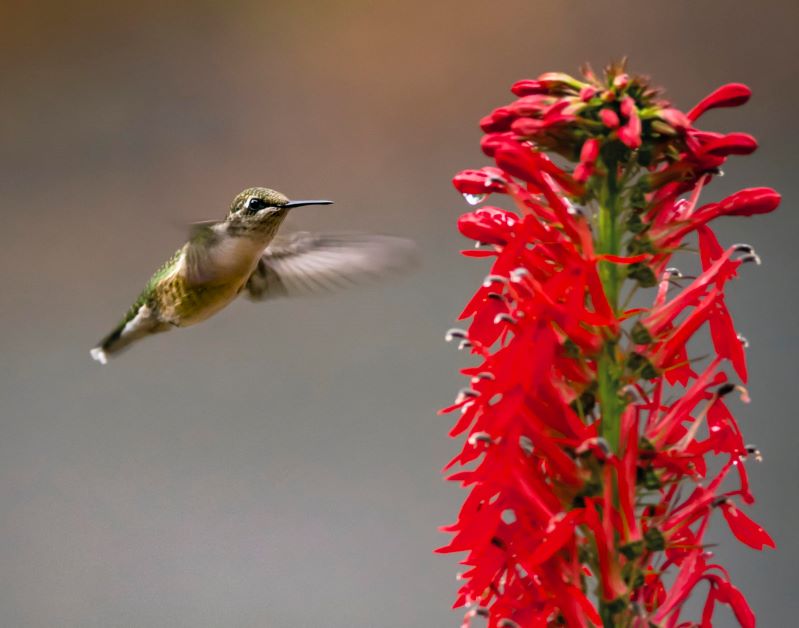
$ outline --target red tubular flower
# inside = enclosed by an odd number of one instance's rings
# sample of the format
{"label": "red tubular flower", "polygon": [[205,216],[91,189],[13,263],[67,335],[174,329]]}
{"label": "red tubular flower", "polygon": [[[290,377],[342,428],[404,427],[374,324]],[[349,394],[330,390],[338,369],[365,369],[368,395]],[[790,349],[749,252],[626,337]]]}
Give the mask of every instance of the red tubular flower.
{"label": "red tubular flower", "polygon": [[600,143],[597,139],[591,138],[584,143],[580,155],[580,162],[574,172],[574,179],[579,182],[584,183],[593,173],[595,169],[596,161],[599,156]]}
{"label": "red tubular flower", "polygon": [[708,110],[715,108],[740,106],[746,103],[749,99],[751,95],[751,90],[745,85],[736,83],[732,83],[720,87],[709,95],[688,112],[687,117],[692,122],[696,120]]}
{"label": "red tubular flower", "polygon": [[[699,204],[700,193],[730,156],[750,154],[757,146],[753,137],[742,133],[719,134],[694,128],[694,121],[709,109],[742,105],[750,96],[748,88],[734,83],[718,89],[686,114],[660,99],[645,80],[612,65],[601,80],[588,68],[583,81],[558,72],[514,84],[515,102],[498,108],[481,121],[483,151],[495,164],[457,174],[452,182],[472,205],[506,196],[513,211],[490,205],[471,210],[457,220],[461,234],[483,246],[463,254],[491,261],[488,276],[461,313],[469,328],[451,330],[447,336],[472,352],[479,364],[463,370],[470,383],[446,411],[460,413],[450,435],[467,434],[463,447],[446,468],[457,468],[448,478],[470,490],[455,524],[443,529],[454,536],[440,552],[466,552],[462,584],[454,606],[468,606],[464,626],[476,615],[487,617],[489,628],[541,626],[682,626],[683,606],[701,582],[709,585],[700,625],[710,626],[717,603],[729,605],[741,625],[754,626],[754,614],[723,568],[710,562],[705,539],[711,517],[720,510],[734,538],[758,551],[775,545],[770,536],[732,501],[752,503],[745,460],[760,453],[748,445],[723,398],[737,389],[746,402],[746,391],[729,379],[747,377],[744,347],[725,302],[724,290],[746,262],[760,260],[749,245],[721,246],[708,226],[716,217],[767,214],[779,205],[780,195],[768,188],[746,188],[718,202]],[[669,265],[674,254],[696,233],[702,272],[690,281]],[[689,340],[704,333],[711,339],[715,355],[703,366],[690,357]],[[651,306],[625,309],[626,290],[654,288]],[[721,470],[708,463],[711,456],[722,456]]]}

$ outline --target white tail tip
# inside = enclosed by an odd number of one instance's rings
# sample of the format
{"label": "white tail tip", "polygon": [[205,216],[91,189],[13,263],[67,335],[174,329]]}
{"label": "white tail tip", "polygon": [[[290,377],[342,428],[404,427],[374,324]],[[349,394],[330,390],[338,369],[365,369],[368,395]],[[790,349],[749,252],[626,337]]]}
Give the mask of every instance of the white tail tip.
{"label": "white tail tip", "polygon": [[105,352],[101,347],[98,347],[91,349],[90,354],[93,359],[103,365],[107,364],[107,357]]}

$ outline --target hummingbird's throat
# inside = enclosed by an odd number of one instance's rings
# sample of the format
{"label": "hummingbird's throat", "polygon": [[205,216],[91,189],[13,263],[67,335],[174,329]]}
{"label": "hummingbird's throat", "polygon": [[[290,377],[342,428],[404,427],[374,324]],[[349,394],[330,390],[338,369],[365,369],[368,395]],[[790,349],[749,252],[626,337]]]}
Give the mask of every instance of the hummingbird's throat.
{"label": "hummingbird's throat", "polygon": [[227,224],[226,234],[231,237],[246,237],[267,243],[275,234],[286,216],[282,211],[280,214],[274,213],[260,217],[244,220],[229,221]]}

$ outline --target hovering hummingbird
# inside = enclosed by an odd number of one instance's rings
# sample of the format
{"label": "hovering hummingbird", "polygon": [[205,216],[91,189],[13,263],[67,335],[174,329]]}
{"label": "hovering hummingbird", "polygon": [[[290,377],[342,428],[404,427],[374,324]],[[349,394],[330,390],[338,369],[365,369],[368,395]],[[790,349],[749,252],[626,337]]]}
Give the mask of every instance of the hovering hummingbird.
{"label": "hovering hummingbird", "polygon": [[102,364],[130,344],[146,336],[201,322],[221,310],[241,294],[254,301],[335,290],[403,267],[413,258],[414,244],[403,238],[376,235],[295,233],[288,236],[277,236],[277,231],[291,209],[302,206],[332,204],[327,200],[290,201],[286,196],[272,189],[255,187],[244,190],[235,197],[225,220],[199,223],[192,226],[189,239],[153,276],[117,327],[91,350],[91,356]]}

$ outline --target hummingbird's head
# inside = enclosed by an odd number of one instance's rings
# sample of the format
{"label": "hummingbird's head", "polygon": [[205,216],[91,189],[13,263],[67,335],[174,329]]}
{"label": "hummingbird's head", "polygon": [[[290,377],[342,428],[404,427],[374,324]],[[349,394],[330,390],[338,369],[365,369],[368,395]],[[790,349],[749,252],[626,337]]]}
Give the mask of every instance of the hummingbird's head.
{"label": "hummingbird's head", "polygon": [[290,209],[301,206],[331,204],[333,201],[323,200],[314,200],[292,201],[279,192],[268,188],[258,187],[253,187],[244,190],[235,197],[226,218],[227,222],[246,231],[271,231],[277,228],[286,216]]}

